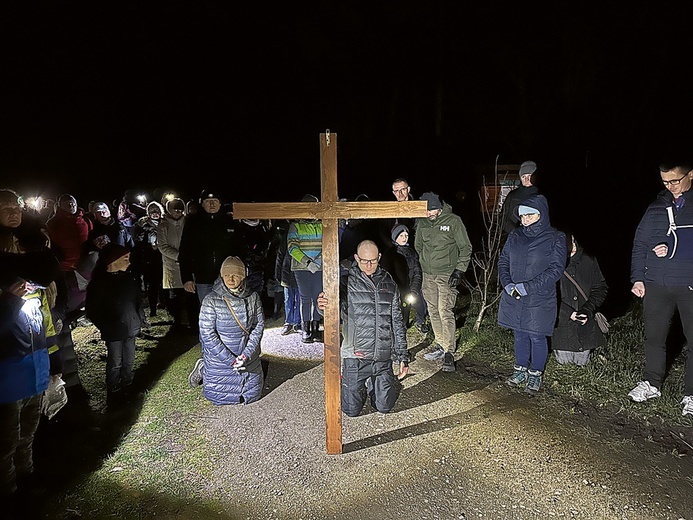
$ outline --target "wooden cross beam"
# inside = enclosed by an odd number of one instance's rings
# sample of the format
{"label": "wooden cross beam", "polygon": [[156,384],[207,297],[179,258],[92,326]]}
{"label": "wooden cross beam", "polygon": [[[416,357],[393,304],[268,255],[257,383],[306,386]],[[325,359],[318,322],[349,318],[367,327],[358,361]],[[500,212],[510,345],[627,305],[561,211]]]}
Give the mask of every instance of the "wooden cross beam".
{"label": "wooden cross beam", "polygon": [[320,137],[321,201],[316,203],[306,202],[278,203],[233,203],[233,218],[238,219],[318,219],[322,221],[322,253],[323,289],[329,302],[324,317],[324,357],[326,424],[326,446],[328,454],[342,454],[342,432],[340,392],[341,369],[339,331],[339,264],[338,219],[425,217],[427,205],[425,201],[387,202],[339,202],[337,183],[337,134],[326,131]]}

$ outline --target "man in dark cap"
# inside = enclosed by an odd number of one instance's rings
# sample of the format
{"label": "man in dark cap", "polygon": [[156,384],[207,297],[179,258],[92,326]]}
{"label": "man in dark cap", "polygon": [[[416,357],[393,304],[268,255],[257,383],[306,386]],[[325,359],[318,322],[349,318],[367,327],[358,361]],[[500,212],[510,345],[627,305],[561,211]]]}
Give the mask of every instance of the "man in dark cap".
{"label": "man in dark cap", "polygon": [[221,211],[222,205],[222,200],[219,192],[207,189],[202,191],[199,201],[201,211],[186,218],[186,222],[181,237],[178,259],[184,288],[187,292],[196,293],[201,304],[206,295],[210,292],[220,270],[222,262],[229,256],[239,256],[239,249],[235,235],[235,225],[231,216]]}
{"label": "man in dark cap", "polygon": [[427,201],[427,218],[417,218],[417,232],[415,238],[415,249],[419,256],[423,275],[422,292],[427,304],[431,323],[435,338],[435,346],[433,351],[424,355],[425,359],[433,361],[443,360],[443,371],[456,371],[454,362],[456,322],[454,311],[457,295],[457,287],[462,281],[471,258],[472,248],[466,229],[460,217],[454,214],[451,207],[442,201],[436,193],[426,192],[419,199]]}
{"label": "man in dark cap", "polygon": [[521,185],[510,191],[503,202],[501,222],[503,232],[507,234],[520,226],[520,222],[516,214],[515,210],[521,202],[531,196],[539,193],[538,189],[534,184],[534,179],[537,168],[535,161],[524,161],[520,167],[518,173]]}

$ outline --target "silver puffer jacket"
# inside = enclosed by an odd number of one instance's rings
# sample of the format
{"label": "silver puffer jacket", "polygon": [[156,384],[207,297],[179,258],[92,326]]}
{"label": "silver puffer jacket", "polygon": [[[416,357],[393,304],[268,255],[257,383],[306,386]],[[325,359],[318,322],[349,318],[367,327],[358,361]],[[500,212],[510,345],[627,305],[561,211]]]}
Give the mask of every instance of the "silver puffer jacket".
{"label": "silver puffer jacket", "polygon": [[[260,359],[261,349],[261,340],[264,329],[264,318],[262,304],[258,294],[245,289],[238,295],[231,294],[220,277],[214,283],[212,292],[205,297],[200,309],[199,324],[203,358],[203,395],[213,403],[218,405],[227,404],[249,403],[258,400],[261,396],[264,381]],[[237,357],[242,355],[246,356],[245,370],[234,370],[232,366]]]}

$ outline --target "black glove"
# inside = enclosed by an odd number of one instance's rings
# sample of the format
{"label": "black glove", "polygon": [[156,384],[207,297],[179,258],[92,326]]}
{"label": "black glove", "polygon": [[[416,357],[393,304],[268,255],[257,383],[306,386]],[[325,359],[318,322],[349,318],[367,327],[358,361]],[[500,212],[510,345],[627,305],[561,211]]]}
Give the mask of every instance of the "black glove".
{"label": "black glove", "polygon": [[463,277],[463,273],[460,269],[455,269],[451,275],[449,279],[448,284],[450,287],[456,287],[461,284]]}

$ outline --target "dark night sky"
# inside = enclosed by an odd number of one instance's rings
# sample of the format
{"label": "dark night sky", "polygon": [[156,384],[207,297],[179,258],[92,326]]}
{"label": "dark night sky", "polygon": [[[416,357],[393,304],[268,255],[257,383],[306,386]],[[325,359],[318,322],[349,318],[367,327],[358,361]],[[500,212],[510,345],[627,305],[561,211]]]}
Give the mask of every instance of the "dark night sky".
{"label": "dark night sky", "polygon": [[470,7],[461,2],[363,2],[288,2],[277,7],[233,2],[159,2],[117,3],[19,2],[3,9],[3,139],[0,145],[0,182],[25,194],[73,192],[82,206],[92,199],[114,200],[128,188],[175,188],[188,198],[211,186],[227,187],[232,200],[294,200],[307,192],[319,192],[318,134],[328,128],[339,135],[339,184],[342,197],[366,193],[375,199],[390,198],[389,182],[398,175],[408,178],[417,194],[430,190],[440,192],[465,219],[473,220],[481,171],[490,174],[497,154],[502,164],[534,159],[540,166],[539,186],[548,195],[554,223],[585,232],[582,241],[603,254],[607,248],[626,263],[614,269],[613,278],[627,278],[628,248],[637,220],[658,189],[656,165],[670,154],[691,148],[693,106],[689,19],[684,12],[641,6],[606,12],[603,2],[554,2],[550,8],[529,8],[517,2]]}

